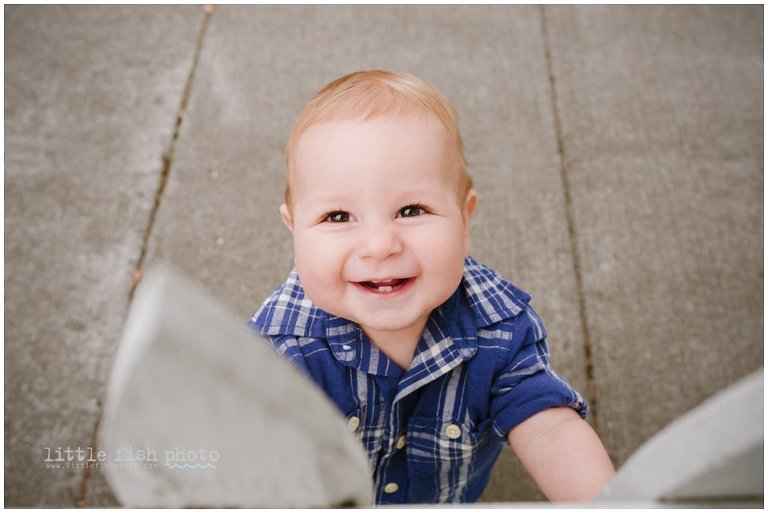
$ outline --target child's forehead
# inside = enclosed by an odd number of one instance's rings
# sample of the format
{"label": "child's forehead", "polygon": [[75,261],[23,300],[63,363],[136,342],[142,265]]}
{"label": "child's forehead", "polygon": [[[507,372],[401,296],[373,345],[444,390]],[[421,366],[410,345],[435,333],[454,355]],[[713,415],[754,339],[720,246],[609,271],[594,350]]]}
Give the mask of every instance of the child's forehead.
{"label": "child's forehead", "polygon": [[415,133],[436,135],[448,143],[448,133],[440,120],[433,113],[422,111],[411,111],[409,112],[391,112],[370,116],[363,114],[346,118],[325,120],[314,123],[305,129],[299,140],[299,147],[302,141],[320,134],[327,134],[345,132],[353,132],[361,130],[385,130],[392,131],[406,137],[406,133],[411,134]]}
{"label": "child's forehead", "polygon": [[452,139],[443,124],[433,113],[388,114],[365,119],[335,120],[319,122],[307,128],[296,142],[294,157],[289,164],[287,203],[292,204],[308,200],[315,204],[324,195],[335,196],[339,203],[357,190],[376,188],[393,193],[417,189],[443,195],[447,191],[461,197],[461,171]]}
{"label": "child's forehead", "polygon": [[[295,160],[298,167],[306,167],[307,161],[315,163],[317,159],[332,160],[357,154],[363,161],[368,156],[372,159],[385,156],[395,160],[401,155],[406,154],[418,158],[429,158],[437,154],[443,156],[451,146],[449,137],[441,122],[434,115],[426,114],[392,114],[377,116],[373,118],[359,118],[323,121],[307,128],[297,141]],[[361,156],[364,147],[368,153]]]}

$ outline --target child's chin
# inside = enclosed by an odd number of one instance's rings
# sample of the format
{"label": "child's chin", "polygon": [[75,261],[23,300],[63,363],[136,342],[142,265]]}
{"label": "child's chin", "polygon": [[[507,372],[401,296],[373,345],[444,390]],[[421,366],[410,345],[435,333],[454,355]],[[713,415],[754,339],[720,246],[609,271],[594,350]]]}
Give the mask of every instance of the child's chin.
{"label": "child's chin", "polygon": [[402,316],[396,316],[396,318],[390,319],[367,319],[357,323],[364,327],[364,329],[368,329],[378,331],[399,331],[404,330],[413,324],[407,320],[404,320]]}

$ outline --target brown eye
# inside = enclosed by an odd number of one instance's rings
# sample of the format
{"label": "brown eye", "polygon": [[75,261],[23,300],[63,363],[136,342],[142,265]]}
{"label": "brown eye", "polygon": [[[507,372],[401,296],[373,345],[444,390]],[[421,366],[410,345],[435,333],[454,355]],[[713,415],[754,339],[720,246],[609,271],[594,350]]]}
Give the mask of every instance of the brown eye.
{"label": "brown eye", "polygon": [[402,208],[399,212],[399,217],[413,217],[418,216],[424,213],[424,209],[419,205],[409,205]]}
{"label": "brown eye", "polygon": [[326,215],[325,220],[332,223],[344,223],[349,222],[350,216],[348,212],[340,211],[334,211]]}

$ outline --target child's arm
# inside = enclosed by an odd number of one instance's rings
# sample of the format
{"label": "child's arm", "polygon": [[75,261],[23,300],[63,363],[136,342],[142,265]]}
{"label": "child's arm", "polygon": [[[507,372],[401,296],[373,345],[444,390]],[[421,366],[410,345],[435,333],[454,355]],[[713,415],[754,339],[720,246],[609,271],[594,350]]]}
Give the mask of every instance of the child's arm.
{"label": "child's arm", "polygon": [[602,443],[590,425],[579,417],[577,413],[570,408],[552,408],[534,415],[511,430],[508,434],[508,439],[513,449],[544,494],[551,501],[585,501],[594,497],[613,476],[614,472],[613,466]]}

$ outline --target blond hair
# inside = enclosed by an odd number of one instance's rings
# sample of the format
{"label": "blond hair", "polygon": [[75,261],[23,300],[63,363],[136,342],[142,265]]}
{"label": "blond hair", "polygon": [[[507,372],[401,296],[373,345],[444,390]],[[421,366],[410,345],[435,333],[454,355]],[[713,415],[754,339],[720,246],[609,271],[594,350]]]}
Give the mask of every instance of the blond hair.
{"label": "blond hair", "polygon": [[[305,106],[293,126],[285,149],[286,167],[289,174],[293,163],[293,156],[300,137],[313,125],[330,121],[344,121],[354,119],[368,120],[385,114],[396,113],[405,114],[418,111],[434,114],[441,122],[446,129],[460,180],[460,202],[472,187],[472,180],[468,172],[463,152],[463,145],[455,111],[444,97],[425,81],[407,73],[385,70],[371,70],[354,72],[333,81],[321,89]],[[290,184],[288,180],[285,191],[285,202],[290,207]]]}

